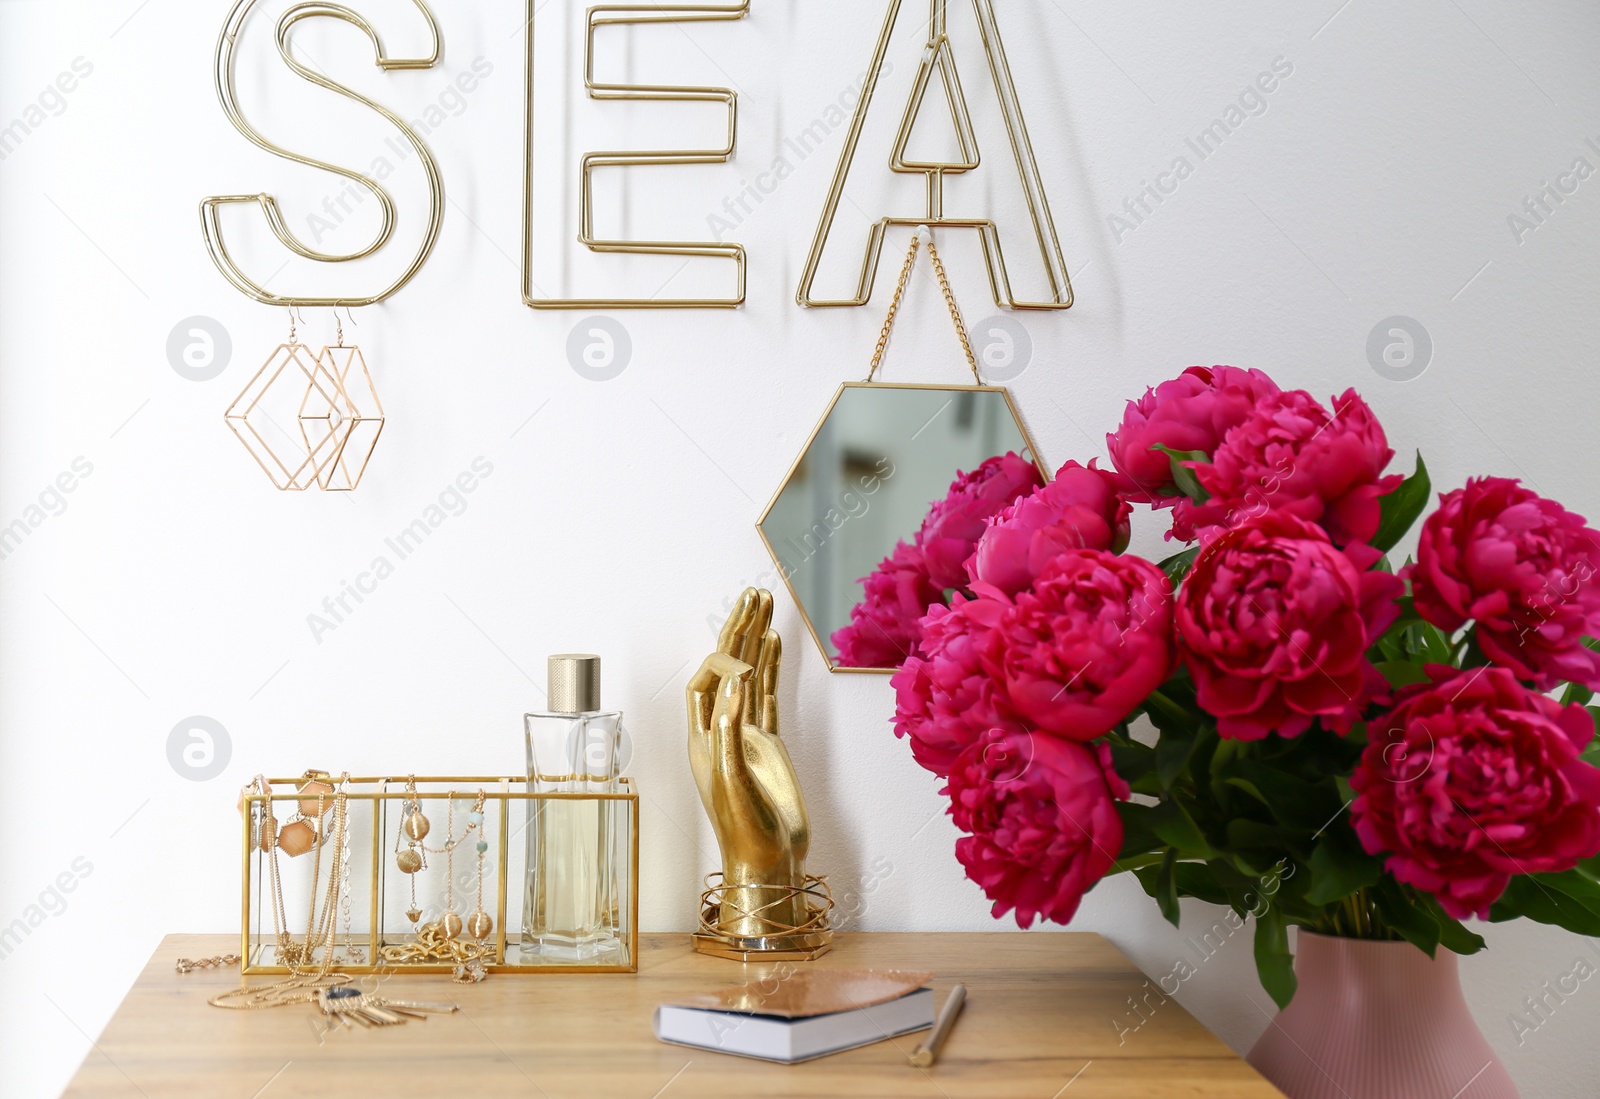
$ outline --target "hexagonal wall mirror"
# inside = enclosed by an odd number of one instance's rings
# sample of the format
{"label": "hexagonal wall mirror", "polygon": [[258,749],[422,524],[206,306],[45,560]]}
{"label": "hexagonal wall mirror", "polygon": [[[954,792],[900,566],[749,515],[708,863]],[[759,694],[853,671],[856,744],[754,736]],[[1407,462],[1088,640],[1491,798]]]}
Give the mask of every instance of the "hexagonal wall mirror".
{"label": "hexagonal wall mirror", "polygon": [[946,516],[940,525],[952,537],[936,539],[931,526],[926,548],[921,533],[934,505],[944,501],[956,481],[994,458],[995,482],[989,490],[1022,494],[1048,476],[1005,388],[990,386],[938,386],[854,382],[840,388],[757,526],[831,671],[892,672],[913,652],[918,623],[930,605],[947,602],[964,584],[964,535],[974,537],[972,515]]}

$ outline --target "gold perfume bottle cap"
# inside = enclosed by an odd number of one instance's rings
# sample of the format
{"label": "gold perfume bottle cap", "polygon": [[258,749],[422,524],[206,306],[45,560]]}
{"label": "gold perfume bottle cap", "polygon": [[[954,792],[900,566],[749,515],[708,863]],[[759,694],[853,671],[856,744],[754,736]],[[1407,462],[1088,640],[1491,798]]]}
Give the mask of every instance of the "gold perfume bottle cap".
{"label": "gold perfume bottle cap", "polygon": [[551,712],[569,714],[599,711],[601,707],[601,658],[592,654],[559,654],[549,656],[547,670],[547,704]]}

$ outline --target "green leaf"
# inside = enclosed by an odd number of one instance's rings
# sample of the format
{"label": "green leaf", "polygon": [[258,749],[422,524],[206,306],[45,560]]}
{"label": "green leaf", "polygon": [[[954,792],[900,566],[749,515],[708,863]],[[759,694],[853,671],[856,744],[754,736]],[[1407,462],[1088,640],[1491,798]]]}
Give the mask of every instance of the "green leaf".
{"label": "green leaf", "polygon": [[1350,830],[1341,821],[1325,831],[1314,849],[1310,861],[1311,883],[1305,898],[1313,904],[1323,905],[1337,901],[1360,889],[1374,886],[1382,875],[1383,859],[1366,853]]}
{"label": "green leaf", "polygon": [[1592,766],[1600,767],[1600,738],[1596,738],[1590,742],[1580,754],[1579,758]]}
{"label": "green leaf", "polygon": [[1391,492],[1380,498],[1381,519],[1378,531],[1370,543],[1376,549],[1387,551],[1400,541],[1427,505],[1431,492],[1431,482],[1419,450],[1414,475],[1405,479]]}
{"label": "green leaf", "polygon": [[1214,905],[1228,905],[1229,901],[1227,892],[1218,881],[1210,864],[1196,862],[1179,862],[1176,867],[1176,880],[1179,896],[1191,896]]}
{"label": "green leaf", "polygon": [[1148,694],[1141,708],[1164,738],[1168,734],[1190,737],[1199,728],[1199,715],[1193,710],[1171,698],[1160,688]]}
{"label": "green leaf", "polygon": [[1156,746],[1156,764],[1157,776],[1163,790],[1170,790],[1175,780],[1182,774],[1197,743],[1198,737],[1176,735],[1163,732]]}
{"label": "green leaf", "polygon": [[1383,877],[1371,891],[1371,895],[1383,921],[1387,926],[1424,951],[1430,958],[1434,956],[1441,938],[1441,926],[1426,909],[1413,901],[1392,878]]}
{"label": "green leaf", "polygon": [[1569,683],[1563,693],[1560,700],[1563,705],[1574,703],[1586,704],[1593,698],[1594,692],[1587,687],[1576,683]]}
{"label": "green leaf", "polygon": [[1116,802],[1116,808],[1124,826],[1123,846],[1118,856],[1120,860],[1131,862],[1138,856],[1163,849],[1166,845],[1153,831],[1152,807],[1134,802]]}
{"label": "green leaf", "polygon": [[1177,851],[1169,847],[1160,865],[1156,878],[1156,887],[1155,898],[1164,917],[1175,927],[1180,926],[1180,914],[1176,879]]}
{"label": "green leaf", "polygon": [[1161,444],[1155,444],[1151,449],[1160,451],[1168,456],[1174,483],[1181,492],[1196,503],[1204,503],[1210,498],[1208,493],[1200,483],[1193,469],[1183,463],[1192,461],[1209,464],[1210,458],[1204,451],[1178,451]]}
{"label": "green leaf", "polygon": [[1280,1009],[1286,1008],[1294,995],[1297,985],[1292,956],[1288,947],[1287,927],[1280,912],[1274,907],[1268,907],[1256,920],[1254,951],[1259,976],[1263,987],[1272,997]]}
{"label": "green leaf", "polygon": [[1170,556],[1158,563],[1158,567],[1165,573],[1174,587],[1178,586],[1188,574],[1199,552],[1199,546],[1195,546]]}
{"label": "green leaf", "polygon": [[1226,833],[1230,849],[1259,849],[1276,850],[1282,847],[1286,838],[1281,827],[1276,824],[1237,817],[1227,822]]}
{"label": "green leaf", "polygon": [[1261,875],[1239,871],[1232,856],[1220,855],[1204,864],[1226,896],[1225,902],[1242,916],[1260,906]]}
{"label": "green leaf", "polygon": [[1428,681],[1423,665],[1415,662],[1403,660],[1390,660],[1377,663],[1375,667],[1385,678],[1391,687],[1397,688]]}
{"label": "green leaf", "polygon": [[1214,781],[1221,775],[1229,763],[1241,753],[1243,742],[1218,737],[1216,746],[1208,765],[1208,772]]}
{"label": "green leaf", "polygon": [[[1172,867],[1173,891],[1176,897],[1191,896],[1215,905],[1230,905],[1232,901],[1226,889],[1220,884],[1210,865],[1205,863],[1178,861],[1174,858]],[[1158,900],[1164,914],[1169,910],[1162,898],[1166,885],[1162,878],[1170,851],[1162,854],[1141,855],[1129,860],[1120,860],[1113,872],[1124,869],[1132,869],[1147,893]],[[1178,920],[1175,914],[1168,916],[1176,927]]]}
{"label": "green leaf", "polygon": [[1454,647],[1449,636],[1431,624],[1423,622],[1416,624],[1413,635],[1416,643],[1418,653],[1424,658],[1425,662],[1447,664],[1452,662]]}
{"label": "green leaf", "polygon": [[1164,856],[1160,851],[1151,851],[1143,853],[1131,854],[1117,858],[1107,876],[1125,872],[1132,872],[1136,874],[1140,871],[1158,864]]}
{"label": "green leaf", "polygon": [[1135,743],[1124,745],[1114,743],[1110,745],[1113,767],[1117,774],[1130,783],[1140,776],[1154,772],[1156,763],[1156,754],[1154,749],[1146,745]]}
{"label": "green leaf", "polygon": [[[1275,818],[1289,827],[1312,832],[1322,827],[1340,811],[1342,803],[1334,786],[1326,781],[1312,783],[1297,777],[1278,764],[1249,759],[1237,759],[1232,763],[1225,781],[1238,777],[1249,781],[1263,798]],[[1304,743],[1289,746],[1288,751],[1308,751]],[[1310,733],[1296,739],[1304,740]]]}
{"label": "green leaf", "polygon": [[1588,936],[1600,936],[1600,884],[1574,870],[1557,874],[1532,874],[1513,877],[1505,892],[1491,909],[1490,920],[1496,922],[1522,917],[1564,928],[1575,933]]}
{"label": "green leaf", "polygon": [[1556,873],[1538,873],[1527,875],[1534,882],[1558,891],[1582,904],[1591,911],[1600,914],[1600,879],[1595,878],[1592,862],[1589,866]]}
{"label": "green leaf", "polygon": [[1486,944],[1484,939],[1444,912],[1433,895],[1415,890],[1412,894],[1414,902],[1432,917],[1440,928],[1439,944],[1458,954],[1473,954],[1483,949]]}
{"label": "green leaf", "polygon": [[1247,779],[1235,776],[1225,778],[1224,783],[1229,786],[1242,790],[1269,808],[1270,804],[1267,799],[1255,785]]}
{"label": "green leaf", "polygon": [[1170,846],[1177,848],[1186,855],[1203,859],[1214,857],[1216,853],[1191,815],[1176,799],[1169,798],[1151,808],[1149,826],[1156,835]]}

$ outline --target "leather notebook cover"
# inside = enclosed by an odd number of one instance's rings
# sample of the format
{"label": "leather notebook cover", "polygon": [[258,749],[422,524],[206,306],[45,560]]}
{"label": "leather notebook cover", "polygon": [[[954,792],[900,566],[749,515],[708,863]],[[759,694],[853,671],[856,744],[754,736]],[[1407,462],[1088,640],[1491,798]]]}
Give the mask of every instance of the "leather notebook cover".
{"label": "leather notebook cover", "polygon": [[933,977],[932,972],[870,969],[852,970],[821,970],[804,971],[680,998],[669,1002],[668,1006],[772,1016],[793,1019],[848,1011],[896,1000],[926,985]]}

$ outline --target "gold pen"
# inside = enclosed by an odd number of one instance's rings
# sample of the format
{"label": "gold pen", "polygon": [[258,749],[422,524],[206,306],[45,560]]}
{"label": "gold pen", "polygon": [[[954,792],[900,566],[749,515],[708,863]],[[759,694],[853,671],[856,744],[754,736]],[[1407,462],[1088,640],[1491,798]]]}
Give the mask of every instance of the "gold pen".
{"label": "gold pen", "polygon": [[909,1058],[910,1066],[926,1068],[934,1064],[964,1005],[967,993],[963,984],[956,984],[952,989],[928,1036],[922,1044]]}

